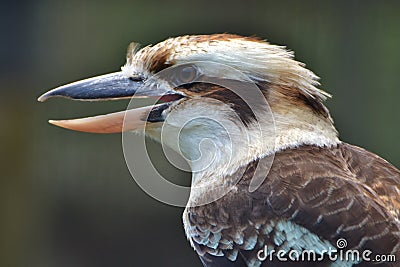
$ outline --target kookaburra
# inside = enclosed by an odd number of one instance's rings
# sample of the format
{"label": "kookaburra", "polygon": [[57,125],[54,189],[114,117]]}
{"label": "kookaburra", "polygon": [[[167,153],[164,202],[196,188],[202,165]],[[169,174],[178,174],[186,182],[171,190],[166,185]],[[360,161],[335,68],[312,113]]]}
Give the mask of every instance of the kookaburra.
{"label": "kookaburra", "polygon": [[[400,266],[395,261],[377,262],[380,256],[394,255],[400,263],[400,171],[380,157],[363,149],[340,141],[329,112],[323,103],[329,95],[318,88],[318,77],[293,58],[293,54],[284,48],[256,38],[225,34],[172,37],[155,45],[142,48],[132,45],[128,51],[127,62],[120,71],[61,86],[42,95],[38,101],[43,101],[51,97],[63,97],[79,100],[104,100],[137,97],[159,97],[160,101],[155,105],[100,116],[71,120],[49,121],[56,125],[77,131],[112,133],[146,128],[146,134],[159,141],[162,127],[170,126],[164,142],[190,159],[193,168],[192,185],[200,190],[192,192],[183,215],[184,228],[189,241],[205,266],[376,266]],[[250,91],[247,87],[256,86],[268,107],[264,111],[267,116],[256,116],[250,104],[243,99]],[[336,247],[336,253],[351,251],[370,251],[367,256],[370,260],[339,257],[335,259],[328,258]],[[207,166],[199,159],[199,144],[204,137],[212,140],[214,149],[205,149],[200,157],[212,161]],[[291,252],[301,253],[305,251],[313,251],[322,258],[315,260],[288,258]],[[208,202],[203,200],[215,193],[215,188],[227,189],[221,196]],[[171,67],[178,67],[175,71],[161,77],[156,75]],[[256,174],[263,179],[250,190]],[[263,160],[272,156],[271,164],[264,164]],[[338,247],[338,240],[346,241],[346,246]],[[216,68],[213,64],[227,67],[226,71]],[[173,137],[179,135],[179,150]],[[235,86],[240,91],[233,91],[226,84]],[[188,122],[183,127],[179,122]],[[177,127],[185,130],[174,131]],[[202,119],[191,120],[195,116]]]}

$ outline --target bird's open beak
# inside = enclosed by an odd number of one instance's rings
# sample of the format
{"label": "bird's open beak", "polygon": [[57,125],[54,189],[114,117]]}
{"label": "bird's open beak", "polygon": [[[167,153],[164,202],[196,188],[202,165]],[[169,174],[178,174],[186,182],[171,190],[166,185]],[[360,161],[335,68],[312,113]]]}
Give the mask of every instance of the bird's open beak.
{"label": "bird's open beak", "polygon": [[[38,98],[38,101],[42,102],[52,97],[62,97],[75,100],[92,101],[112,100],[125,98],[138,97],[156,97],[165,102],[177,100],[183,97],[173,92],[159,86],[146,86],[146,84],[141,78],[128,78],[120,72],[116,72],[75,82],[59,87],[47,92]],[[162,121],[161,114],[163,109],[168,107],[171,103],[165,103],[152,106],[149,106],[113,113],[91,117],[65,120],[49,120],[49,123],[65,128],[77,131],[97,133],[116,133],[126,131],[131,131],[144,128],[147,122],[153,122]]]}

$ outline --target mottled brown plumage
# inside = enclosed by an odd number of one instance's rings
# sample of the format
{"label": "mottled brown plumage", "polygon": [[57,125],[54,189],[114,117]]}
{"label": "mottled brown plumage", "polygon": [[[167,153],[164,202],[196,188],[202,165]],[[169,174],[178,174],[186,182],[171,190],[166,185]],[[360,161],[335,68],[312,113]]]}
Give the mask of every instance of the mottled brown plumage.
{"label": "mottled brown plumage", "polygon": [[[196,249],[206,266],[246,266],[245,262],[257,262],[257,253],[265,244],[277,249],[285,247],[285,239],[279,247],[273,239],[277,231],[274,225],[279,221],[288,221],[303,227],[312,233],[334,245],[339,238],[345,238],[348,243],[347,249],[370,250],[375,254],[394,254],[400,260],[400,233],[399,210],[400,172],[383,159],[363,149],[343,143],[333,148],[323,148],[312,146],[304,146],[294,149],[287,149],[276,154],[271,170],[265,169],[266,179],[255,192],[250,193],[248,189],[258,161],[254,161],[245,166],[245,171],[236,188],[219,200],[203,206],[187,208],[186,218],[190,235]],[[280,262],[276,260],[270,263],[265,266],[292,266],[288,263]],[[236,261],[222,260],[217,254],[223,254],[225,258],[234,257]],[[258,240],[253,246],[245,245],[254,237]],[[394,263],[386,263],[378,266],[398,266]],[[314,266],[328,266],[326,262],[317,264]],[[234,175],[224,179],[235,179]],[[370,266],[367,262],[359,266]],[[200,242],[205,238],[209,243]],[[304,266],[313,266],[308,262]],[[209,242],[212,238],[216,242]]]}

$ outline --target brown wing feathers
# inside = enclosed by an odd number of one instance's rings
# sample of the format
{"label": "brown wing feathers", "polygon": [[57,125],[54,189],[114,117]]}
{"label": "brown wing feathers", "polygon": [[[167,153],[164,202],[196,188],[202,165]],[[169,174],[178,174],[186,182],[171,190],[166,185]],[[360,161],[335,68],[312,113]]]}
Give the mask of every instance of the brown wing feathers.
{"label": "brown wing feathers", "polygon": [[[207,205],[188,209],[189,224],[193,226],[195,230],[191,232],[196,249],[208,266],[243,266],[239,262],[251,265],[256,259],[256,252],[265,245],[277,248],[302,249],[301,241],[292,242],[289,239],[299,235],[299,230],[279,231],[280,226],[290,222],[307,230],[300,234],[299,240],[306,240],[311,232],[335,247],[338,238],[345,238],[348,243],[346,249],[371,250],[374,254],[395,254],[400,260],[400,225],[398,220],[400,177],[399,171],[384,160],[369,152],[347,144],[342,144],[332,149],[307,146],[276,153],[274,163],[266,179],[259,189],[252,193],[247,190],[257,162],[253,162],[248,165],[242,179],[237,185],[239,190],[234,190],[218,201]],[[227,264],[212,265],[210,259],[218,260],[222,257],[230,259]],[[316,242],[314,246],[322,246]],[[235,263],[240,265],[228,265]]]}

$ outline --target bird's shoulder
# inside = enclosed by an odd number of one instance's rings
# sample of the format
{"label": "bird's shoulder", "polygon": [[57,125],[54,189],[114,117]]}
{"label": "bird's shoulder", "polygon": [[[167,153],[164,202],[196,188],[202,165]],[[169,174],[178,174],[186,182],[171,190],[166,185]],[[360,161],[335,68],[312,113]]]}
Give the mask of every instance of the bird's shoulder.
{"label": "bird's shoulder", "polygon": [[[294,149],[289,149],[275,154],[272,165],[262,159],[249,163],[241,173],[242,177],[232,190],[222,198],[210,204],[186,209],[184,218],[188,236],[196,250],[204,260],[210,258],[229,260],[228,262],[234,262],[240,259],[250,265],[258,266],[257,259],[254,254],[268,244],[269,248],[300,251],[306,249],[321,250],[330,246],[334,248],[338,239],[343,238],[347,241],[347,249],[369,249],[376,254],[390,253],[399,254],[400,241],[399,206],[400,173],[395,167],[376,155],[360,148],[343,143],[333,148],[323,148],[312,146],[304,146]],[[264,174],[265,178],[255,192],[249,189],[255,175]]]}

